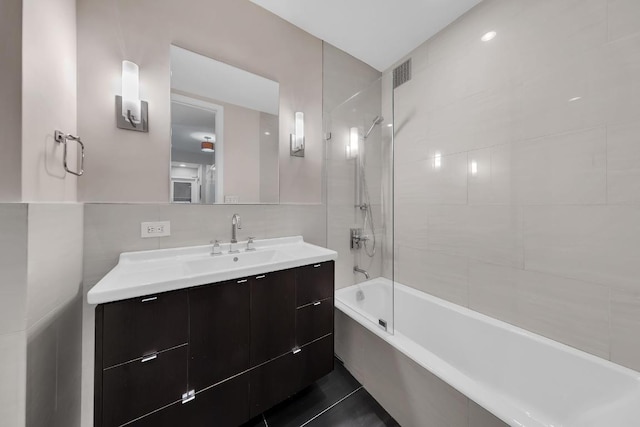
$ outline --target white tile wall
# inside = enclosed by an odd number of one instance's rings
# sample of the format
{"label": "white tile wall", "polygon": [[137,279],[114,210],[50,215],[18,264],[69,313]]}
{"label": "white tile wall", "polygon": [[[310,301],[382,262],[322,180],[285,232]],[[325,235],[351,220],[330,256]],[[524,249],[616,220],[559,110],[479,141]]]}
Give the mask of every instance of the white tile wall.
{"label": "white tile wall", "polygon": [[410,283],[420,290],[464,306],[468,305],[468,259],[464,257],[453,256],[431,251],[426,251],[413,248],[400,246],[395,253],[397,268],[395,278],[399,283]]}
{"label": "white tile wall", "polygon": [[608,6],[609,28],[608,34],[609,40],[614,40],[636,34],[640,33],[640,4],[634,0],[608,0]]}
{"label": "white tile wall", "polygon": [[26,328],[26,302],[27,298],[26,291],[27,269],[27,204],[0,204],[0,263],[0,312],[0,334],[21,331]]}
{"label": "white tile wall", "polygon": [[[636,258],[640,252],[640,148],[640,2],[629,0],[486,0],[409,55],[415,59],[413,80],[395,90],[395,140],[396,170],[395,222],[396,278],[409,285],[635,369],[640,369],[636,330],[639,323],[640,268]],[[442,154],[442,167],[436,172],[430,162],[437,151]],[[482,42],[479,37],[493,29],[498,35],[492,42]]]}
{"label": "white tile wall", "polygon": [[28,206],[24,204],[0,204],[0,272],[0,336],[0,422],[13,426],[20,426],[25,425],[26,391],[26,337],[27,273],[27,218]]}
{"label": "white tile wall", "polygon": [[[426,214],[428,219],[427,232],[428,249],[432,250],[492,263],[517,267],[523,266],[522,208],[510,205],[506,206],[463,206],[459,207],[443,205],[429,208]],[[396,245],[401,245],[402,241],[396,241]]]}
{"label": "white tile wall", "polygon": [[83,204],[30,204],[28,216],[28,242],[29,254],[28,258],[27,311],[27,327],[29,328],[46,316],[73,300],[80,294],[82,277],[83,237]]}
{"label": "white tile wall", "polygon": [[607,126],[607,198],[609,204],[635,204],[640,203],[640,123],[635,121]]}
{"label": "white tile wall", "polygon": [[27,355],[26,332],[22,331],[13,333],[0,335],[0,378],[3,378],[0,382],[0,418],[3,424],[10,426],[21,426],[25,425],[26,408],[26,363]]}
{"label": "white tile wall", "polygon": [[14,426],[28,425],[77,426],[80,418],[81,332],[80,300],[82,275],[83,225],[83,206],[76,204],[32,204],[0,204],[0,268],[2,275],[0,286],[0,376],[0,418],[3,424]]}
{"label": "white tile wall", "polygon": [[572,206],[562,207],[551,206],[547,207],[532,207],[527,210],[525,222],[525,265],[527,269],[545,272],[571,278],[618,287],[637,288],[640,275],[640,265],[637,261],[637,255],[640,250],[640,227],[637,222],[640,215],[640,207],[630,206],[590,206],[584,207]]}
{"label": "white tile wall", "polygon": [[82,343],[82,326],[81,308],[83,260],[83,226],[84,208],[82,204],[67,203],[63,204],[28,204],[27,308],[26,399],[26,425],[46,425],[54,427],[80,426],[80,381],[82,373],[81,357]]}
{"label": "white tile wall", "polygon": [[640,330],[640,292],[636,290],[632,291],[618,290],[616,289],[612,291],[611,302],[611,360],[640,371],[640,342],[637,338],[638,331]]}

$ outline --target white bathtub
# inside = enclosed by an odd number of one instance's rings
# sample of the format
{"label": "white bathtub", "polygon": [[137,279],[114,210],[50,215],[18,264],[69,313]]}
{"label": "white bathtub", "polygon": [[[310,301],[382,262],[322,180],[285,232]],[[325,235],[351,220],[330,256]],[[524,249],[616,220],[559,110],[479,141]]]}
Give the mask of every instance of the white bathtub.
{"label": "white bathtub", "polygon": [[[380,278],[336,291],[336,307],[382,339],[511,426],[617,427],[640,426],[640,373],[634,371],[492,318],[396,283],[394,288],[389,280]],[[395,331],[393,336],[377,325],[380,318],[387,320],[391,332],[390,300],[395,306]],[[359,301],[356,295],[359,290],[363,291],[364,299]]]}

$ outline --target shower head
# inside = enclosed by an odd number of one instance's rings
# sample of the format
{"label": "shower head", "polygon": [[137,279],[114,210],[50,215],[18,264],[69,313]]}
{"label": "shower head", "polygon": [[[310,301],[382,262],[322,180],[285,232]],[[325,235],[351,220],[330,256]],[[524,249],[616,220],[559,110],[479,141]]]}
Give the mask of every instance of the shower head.
{"label": "shower head", "polygon": [[370,134],[375,126],[380,124],[384,121],[384,117],[380,116],[376,116],[374,119],[372,124],[368,131],[366,133],[364,137],[364,139],[367,139]]}

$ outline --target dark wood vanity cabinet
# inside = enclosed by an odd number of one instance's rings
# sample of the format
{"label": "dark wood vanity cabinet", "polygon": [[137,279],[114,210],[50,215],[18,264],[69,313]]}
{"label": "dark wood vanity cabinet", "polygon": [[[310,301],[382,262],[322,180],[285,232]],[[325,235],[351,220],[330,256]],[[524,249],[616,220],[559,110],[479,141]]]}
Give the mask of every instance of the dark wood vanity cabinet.
{"label": "dark wood vanity cabinet", "polygon": [[220,283],[193,288],[189,290],[189,328],[190,332],[189,349],[189,389],[200,390],[217,383],[249,368],[250,333],[250,289],[248,279],[239,279]]}
{"label": "dark wood vanity cabinet", "polygon": [[98,427],[145,426],[230,427],[239,425],[299,391],[333,370],[333,321],[334,261],[317,264],[100,305],[96,308],[95,406],[94,425]]}
{"label": "dark wood vanity cabinet", "polygon": [[244,373],[220,384],[198,393],[195,399],[185,404],[179,402],[143,417],[127,426],[134,427],[217,427],[238,426],[249,419],[249,400],[240,396],[247,396],[249,388],[249,373]]}
{"label": "dark wood vanity cabinet", "polygon": [[254,276],[250,279],[251,295],[251,367],[255,366],[291,351],[295,347],[296,295],[296,279],[295,270],[286,270]]}

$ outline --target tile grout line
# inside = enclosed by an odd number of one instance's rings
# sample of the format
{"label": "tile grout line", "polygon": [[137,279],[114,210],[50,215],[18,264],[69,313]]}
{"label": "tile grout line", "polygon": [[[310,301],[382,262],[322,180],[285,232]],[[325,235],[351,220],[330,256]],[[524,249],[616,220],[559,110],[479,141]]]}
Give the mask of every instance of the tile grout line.
{"label": "tile grout line", "polygon": [[356,389],[333,404],[302,424],[301,423],[300,427],[303,427],[333,408],[360,390],[364,388],[363,387],[362,385]]}

